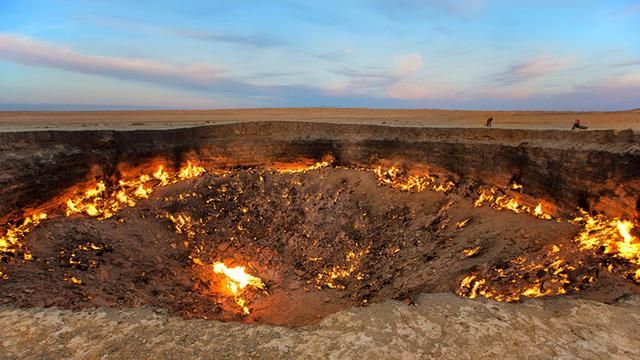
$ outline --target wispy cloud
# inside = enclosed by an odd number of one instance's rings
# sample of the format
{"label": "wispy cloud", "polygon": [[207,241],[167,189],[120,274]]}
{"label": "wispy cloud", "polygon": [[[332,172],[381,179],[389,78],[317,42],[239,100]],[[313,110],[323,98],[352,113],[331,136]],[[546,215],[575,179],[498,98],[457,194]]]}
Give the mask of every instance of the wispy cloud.
{"label": "wispy cloud", "polygon": [[[0,33],[0,60],[26,65],[39,66],[129,81],[140,81],[164,86],[198,91],[210,94],[219,93],[228,96],[238,96],[244,99],[272,99],[271,104],[285,105],[310,103],[314,101],[333,101],[338,104],[338,97],[325,89],[312,86],[292,84],[282,85],[278,84],[258,85],[231,76],[230,72],[221,65],[211,64],[173,64],[155,60],[101,56],[84,54],[68,47],[11,34]],[[282,74],[262,74],[262,78]],[[345,97],[353,94],[344,94]]]}
{"label": "wispy cloud", "polygon": [[329,70],[334,74],[342,76],[344,80],[335,84],[332,89],[334,92],[341,93],[349,92],[362,94],[369,93],[386,94],[389,88],[395,86],[420,70],[423,65],[423,60],[420,54],[414,53],[397,55],[393,60],[392,66],[372,66],[355,68],[347,67]]}
{"label": "wispy cloud", "polygon": [[70,48],[46,42],[38,41],[25,37],[9,34],[0,34],[0,58],[20,64],[44,66],[88,74],[97,75],[128,80],[134,80],[174,85],[183,83],[193,86],[203,86],[214,83],[222,79],[225,72],[224,66],[208,64],[197,64],[179,65],[146,59],[110,57],[82,54]]}
{"label": "wispy cloud", "polygon": [[510,67],[506,70],[491,77],[491,80],[500,86],[507,86],[517,84],[532,79],[547,76],[561,70],[570,64],[572,60],[564,58],[562,59],[557,59],[545,56],[542,56],[523,62],[515,64]]}
{"label": "wispy cloud", "polygon": [[316,57],[322,60],[328,61],[332,61],[336,62],[343,61],[354,52],[352,51],[354,50],[347,48],[343,49],[339,49],[332,51],[327,52],[316,55]]}
{"label": "wispy cloud", "polygon": [[636,60],[635,60],[619,63],[615,64],[616,67],[621,67],[636,66],[640,65],[640,59]]}
{"label": "wispy cloud", "polygon": [[261,48],[270,48],[285,45],[284,41],[269,36],[253,34],[249,35],[229,34],[206,31],[200,31],[176,28],[165,28],[164,31],[167,31],[179,36],[196,40],[208,42],[221,42],[239,45]]}
{"label": "wispy cloud", "polygon": [[286,44],[284,40],[271,36],[263,34],[247,33],[242,34],[238,33],[220,32],[208,30],[183,28],[174,26],[156,25],[135,20],[125,17],[86,17],[82,20],[108,27],[155,33],[160,33],[203,42],[221,43],[225,43],[242,46],[260,48],[269,48],[282,46]]}

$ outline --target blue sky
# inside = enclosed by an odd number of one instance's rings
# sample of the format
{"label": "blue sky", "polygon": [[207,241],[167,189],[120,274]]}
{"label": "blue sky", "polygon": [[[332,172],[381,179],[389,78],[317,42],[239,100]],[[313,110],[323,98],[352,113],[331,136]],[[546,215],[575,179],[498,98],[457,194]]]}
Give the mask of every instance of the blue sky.
{"label": "blue sky", "polygon": [[614,110],[640,107],[640,1],[550,0],[527,1],[497,0],[343,0],[307,1],[285,0],[207,1],[41,0],[0,0],[0,109],[220,108],[328,106],[349,107],[486,109]]}

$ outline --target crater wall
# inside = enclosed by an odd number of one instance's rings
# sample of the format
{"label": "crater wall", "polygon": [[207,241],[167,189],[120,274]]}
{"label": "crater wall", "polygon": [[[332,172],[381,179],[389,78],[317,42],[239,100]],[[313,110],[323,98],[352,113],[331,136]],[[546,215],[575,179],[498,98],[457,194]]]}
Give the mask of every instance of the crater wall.
{"label": "crater wall", "polygon": [[36,206],[77,183],[99,175],[114,175],[123,165],[142,166],[158,158],[176,167],[188,160],[197,160],[209,167],[248,167],[290,162],[312,162],[331,156],[337,166],[369,166],[385,160],[407,167],[420,165],[459,181],[504,186],[515,180],[524,185],[527,193],[556,205],[562,211],[573,211],[577,206],[611,216],[638,218],[640,207],[640,136],[632,131],[604,130],[581,132],[550,130],[480,129],[457,129],[295,122],[251,122],[165,130],[110,131],[44,131],[0,133],[0,218],[20,214],[23,209]]}

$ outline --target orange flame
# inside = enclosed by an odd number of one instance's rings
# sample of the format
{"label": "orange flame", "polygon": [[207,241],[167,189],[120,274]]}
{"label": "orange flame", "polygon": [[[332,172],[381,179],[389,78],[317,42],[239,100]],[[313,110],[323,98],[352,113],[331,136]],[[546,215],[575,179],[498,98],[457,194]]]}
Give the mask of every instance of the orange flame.
{"label": "orange flame", "polygon": [[245,271],[245,267],[239,266],[231,268],[226,266],[223,262],[217,262],[213,264],[213,269],[214,273],[224,275],[227,283],[226,288],[233,296],[236,303],[242,310],[244,315],[249,315],[250,311],[247,305],[247,301],[242,295],[244,289],[249,286],[266,292],[266,286],[263,281],[259,278],[246,273]]}
{"label": "orange flame", "polygon": [[474,207],[480,207],[486,204],[498,210],[508,210],[517,213],[527,213],[544,220],[551,220],[553,217],[549,214],[545,213],[543,207],[540,203],[534,208],[528,206],[520,203],[515,199],[505,194],[499,194],[497,188],[492,188],[488,190],[483,189],[478,197],[474,202]]}
{"label": "orange flame", "polygon": [[[45,213],[35,213],[25,218],[19,226],[10,226],[6,231],[4,235],[0,236],[0,260],[3,255],[11,253],[14,254],[19,250],[23,250],[24,248],[22,240],[27,234],[43,220],[47,219],[48,215]],[[31,255],[26,249],[22,257],[26,260],[31,260]]]}
{"label": "orange flame", "polygon": [[101,219],[106,219],[112,217],[123,208],[135,206],[140,199],[148,198],[156,188],[165,186],[183,180],[194,178],[202,175],[205,171],[204,167],[198,166],[188,161],[186,165],[176,174],[171,175],[165,171],[162,165],[151,175],[144,174],[136,178],[129,180],[120,180],[115,188],[108,188],[104,181],[100,181],[96,183],[95,187],[88,189],[84,193],[66,201],[67,208],[66,212],[66,216],[70,216],[74,214],[84,214]]}
{"label": "orange flame", "polygon": [[428,189],[438,192],[450,192],[455,186],[454,182],[437,178],[428,174],[414,175],[404,175],[401,169],[394,165],[388,168],[383,168],[382,166],[378,166],[372,169],[381,184],[389,185],[393,188],[402,191],[409,191],[422,192]]}

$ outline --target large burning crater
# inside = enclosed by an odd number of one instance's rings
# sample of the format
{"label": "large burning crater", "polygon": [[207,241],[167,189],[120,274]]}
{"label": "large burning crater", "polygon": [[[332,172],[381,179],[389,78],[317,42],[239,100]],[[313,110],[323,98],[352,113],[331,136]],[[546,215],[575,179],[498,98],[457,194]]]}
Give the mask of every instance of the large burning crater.
{"label": "large burning crater", "polygon": [[154,305],[186,317],[295,325],[312,323],[340,309],[390,299],[410,300],[418,292],[454,292],[460,296],[513,302],[535,297],[567,295],[610,301],[640,291],[640,237],[638,222],[640,157],[635,134],[593,133],[578,140],[572,133],[501,131],[443,130],[309,124],[237,124],[215,127],[166,131],[3,134],[2,170],[4,226],[0,233],[0,303],[22,306],[57,306],[69,308]]}

